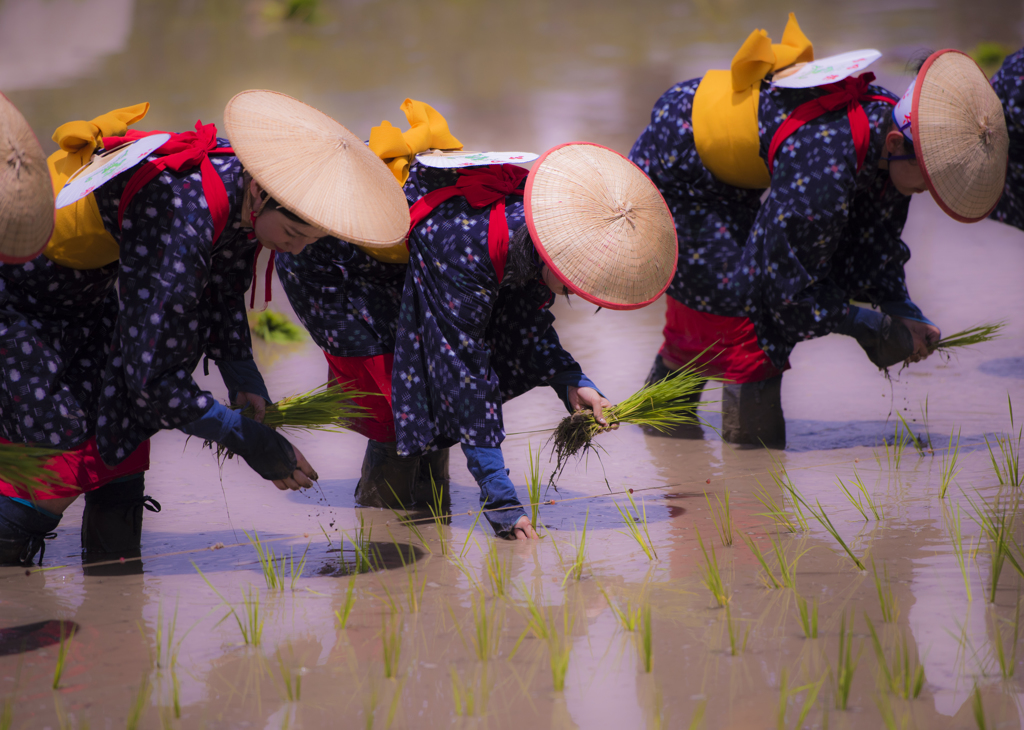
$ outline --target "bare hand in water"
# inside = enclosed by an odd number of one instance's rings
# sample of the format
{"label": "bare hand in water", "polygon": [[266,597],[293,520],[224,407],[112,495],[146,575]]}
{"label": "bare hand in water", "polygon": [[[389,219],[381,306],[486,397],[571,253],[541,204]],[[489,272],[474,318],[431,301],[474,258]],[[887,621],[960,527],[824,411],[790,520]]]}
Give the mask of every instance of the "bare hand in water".
{"label": "bare hand in water", "polygon": [[318,475],[305,458],[297,447],[292,444],[297,462],[297,467],[293,472],[291,476],[287,478],[273,481],[273,484],[280,490],[297,490],[312,487],[312,480],[318,479]]}
{"label": "bare hand in water", "polygon": [[574,411],[589,409],[593,411],[595,419],[606,430],[614,430],[618,428],[618,423],[609,424],[603,416],[603,409],[611,407],[611,403],[594,389],[590,387],[580,387],[570,386],[568,390],[568,400]]}
{"label": "bare hand in water", "polygon": [[941,339],[941,331],[933,325],[900,317],[894,317],[906,326],[911,333],[914,341],[914,350],[912,355],[908,358],[908,362],[917,362],[926,359],[932,352],[930,348]]}
{"label": "bare hand in water", "polygon": [[244,392],[237,392],[234,404],[243,410],[251,406],[253,410],[253,420],[262,423],[264,419],[266,411],[266,402],[263,397],[252,393]]}
{"label": "bare hand in water", "polygon": [[516,523],[513,529],[513,534],[516,540],[520,540],[539,539],[539,536],[533,528],[529,518],[524,514]]}

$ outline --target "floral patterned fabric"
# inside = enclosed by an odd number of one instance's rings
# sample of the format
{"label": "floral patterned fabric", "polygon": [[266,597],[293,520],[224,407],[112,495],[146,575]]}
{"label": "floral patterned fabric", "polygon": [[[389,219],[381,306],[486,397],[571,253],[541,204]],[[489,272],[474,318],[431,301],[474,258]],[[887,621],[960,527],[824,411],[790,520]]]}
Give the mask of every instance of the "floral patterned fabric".
{"label": "floral patterned fabric", "polygon": [[367,357],[393,353],[401,297],[406,275],[406,265],[380,262],[348,242],[334,238],[325,238],[307,247],[298,255],[279,253],[276,258],[276,268],[291,305],[317,345],[326,353],[338,357]]}
{"label": "floral patterned fabric", "polygon": [[[252,278],[252,264],[255,247],[240,224],[243,195],[243,169],[236,156],[211,155],[213,166],[225,185],[229,203],[228,224],[218,240],[213,242],[213,227],[198,169],[162,172],[135,195],[125,213],[122,226],[118,227],[117,212],[121,194],[134,171],[129,170],[94,193],[105,225],[120,245],[119,311],[110,342],[110,354],[103,372],[96,425],[97,444],[105,461],[115,465],[157,430],[181,427],[203,416],[214,402],[214,396],[198,387],[191,374],[204,356],[217,361],[253,360],[244,296]],[[220,146],[229,146],[228,140],[219,140]]]}
{"label": "floral patterned fabric", "polygon": [[[539,279],[521,287],[500,287],[488,251],[488,208],[474,209],[459,195],[439,205],[409,236],[410,257],[398,324],[392,388],[398,449],[401,454],[413,454],[462,443],[472,446],[498,447],[504,438],[502,403],[537,386],[563,371],[579,369],[572,357],[560,346],[549,309],[555,297]],[[411,203],[432,190],[454,184],[455,172],[414,165],[405,189]],[[521,195],[506,197],[506,215],[511,235],[526,222]]]}
{"label": "floral patterned fabric", "polygon": [[[776,367],[783,368],[796,342],[829,334],[844,320],[850,298],[877,304],[908,299],[903,268],[911,253],[900,238],[910,202],[891,185],[887,173],[877,168],[893,105],[876,100],[862,103],[872,130],[865,166],[857,172],[855,150],[845,108],[827,114],[803,126],[785,141],[777,154],[769,192],[741,189],[720,182],[703,166],[694,144],[691,117],[693,100],[700,78],[672,86],[655,104],[650,123],[634,145],[629,158],[648,173],[663,194],[674,216],[679,240],[679,267],[667,294],[694,310],[724,316],[747,317],[753,322],[760,345]],[[763,160],[777,128],[796,107],[822,93],[820,89],[773,89],[765,82],[760,93],[759,130]],[[886,90],[872,86],[869,92],[897,99]]]}
{"label": "floral patterned fabric", "polygon": [[992,85],[1002,103],[1009,137],[1009,157],[1006,183],[1003,194],[991,216],[994,219],[1024,230],[1024,48],[1007,57],[999,71],[992,78]]}

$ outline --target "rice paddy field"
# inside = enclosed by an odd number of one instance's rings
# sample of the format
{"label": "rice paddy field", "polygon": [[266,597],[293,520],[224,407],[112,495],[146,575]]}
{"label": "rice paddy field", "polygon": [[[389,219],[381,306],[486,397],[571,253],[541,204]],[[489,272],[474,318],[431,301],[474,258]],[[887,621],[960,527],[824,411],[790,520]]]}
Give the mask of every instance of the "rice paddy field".
{"label": "rice paddy field", "polygon": [[[567,466],[552,489],[549,435],[566,413],[551,391],[541,388],[505,406],[505,457],[524,503],[535,480],[539,542],[497,542],[478,513],[478,493],[459,450],[452,452],[452,517],[354,508],[352,498],[366,441],[355,434],[323,432],[296,437],[321,479],[315,490],[280,493],[233,459],[220,466],[214,454],[175,431],[156,436],[147,484],[164,511],[145,515],[142,560],[82,567],[79,551],[80,504],[68,510],[40,569],[0,568],[0,728],[507,728],[1024,728],[1024,505],[1020,453],[1024,423],[1024,233],[987,221],[969,227],[948,220],[926,195],[916,197],[903,238],[913,251],[907,283],[920,307],[949,334],[983,322],[1007,321],[1000,339],[881,375],[850,338],[830,336],[797,346],[783,384],[788,449],[771,451],[721,443],[713,390],[702,413],[709,426],[666,438],[629,424],[594,439],[604,449]],[[465,13],[486,30],[512,11],[486,3],[444,3],[382,66],[356,73],[354,49],[395,40],[383,3],[324,3],[322,25],[297,28],[270,24],[256,4],[110,2],[93,6],[126,27],[103,54],[79,48],[82,76],[27,74],[10,95],[45,138],[58,123],[151,96],[157,127],[187,128],[197,116],[214,120],[227,97],[245,87],[278,88],[318,104],[364,134],[408,95],[432,102],[481,146],[538,149],[571,138],[593,139],[626,152],[661,90],[727,60],[752,26],[780,28],[790,8],[824,53],[872,44],[893,58],[879,70],[885,84],[903,90],[902,63],[916,47],[969,47],[984,39],[1019,45],[1022,11],[1017,6],[967,12],[958,3],[864,4],[831,13],[809,5],[634,3],[628,20],[617,5],[528,3],[508,19],[519,40],[482,40],[465,33],[466,54],[495,46],[487,64],[514,69],[492,89],[452,56],[452,43],[423,41]],[[555,306],[561,340],[614,403],[638,390],[660,343],[664,303],[633,312],[613,312],[562,301]],[[326,380],[326,362],[306,338],[290,343],[255,342],[256,356],[274,398],[310,391]],[[157,45],[185,69],[216,59],[233,28],[241,45],[263,54],[250,68],[237,63],[207,87],[192,89],[163,64]],[[513,64],[518,47],[561,30],[567,46],[544,46],[543,58]],[[19,2],[0,2],[0,58],[5,58],[11,18]],[[294,318],[279,287],[270,307]],[[223,384],[198,372],[197,379],[222,398]],[[587,48],[583,61],[567,41]]]}

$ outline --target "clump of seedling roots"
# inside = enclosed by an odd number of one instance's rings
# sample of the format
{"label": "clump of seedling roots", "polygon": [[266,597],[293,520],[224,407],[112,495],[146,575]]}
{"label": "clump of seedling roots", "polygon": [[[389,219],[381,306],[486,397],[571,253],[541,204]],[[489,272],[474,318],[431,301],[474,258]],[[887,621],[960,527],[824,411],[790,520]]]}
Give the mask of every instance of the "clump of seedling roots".
{"label": "clump of seedling roots", "polygon": [[683,425],[701,423],[696,413],[700,393],[707,381],[717,379],[706,375],[692,362],[674,371],[660,381],[647,385],[629,397],[603,411],[607,426],[598,423],[591,409],[582,409],[561,420],[552,437],[552,450],[556,463],[549,482],[553,485],[571,458],[581,459],[594,447],[594,437],[621,422],[651,427],[665,433]]}

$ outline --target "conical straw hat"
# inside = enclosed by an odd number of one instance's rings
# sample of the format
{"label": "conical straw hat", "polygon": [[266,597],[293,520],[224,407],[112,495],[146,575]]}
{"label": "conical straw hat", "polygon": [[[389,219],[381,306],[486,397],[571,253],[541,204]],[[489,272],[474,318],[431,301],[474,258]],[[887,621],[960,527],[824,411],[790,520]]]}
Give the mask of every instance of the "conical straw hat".
{"label": "conical straw hat", "polygon": [[954,50],[942,50],[931,55],[922,66],[915,83],[911,126],[915,152],[930,191],[941,208],[954,219],[964,222],[974,222],[987,217],[995,207],[1004,189],[1009,141],[1001,103],[982,70],[969,56]]}
{"label": "conical straw hat", "polygon": [[258,184],[283,206],[309,223],[347,241],[372,248],[391,246],[404,240],[410,224],[408,204],[402,189],[384,163],[359,139],[331,117],[284,94],[263,90],[248,90],[240,93],[230,100],[225,110],[225,125],[235,153]]}
{"label": "conical straw hat", "polygon": [[532,168],[526,185],[525,210],[530,233],[544,261],[570,290],[588,301],[610,309],[636,309],[651,303],[666,290],[675,273],[678,254],[677,238],[672,216],[661,194],[646,174],[619,153],[597,144],[576,142],[558,146],[543,154]]}
{"label": "conical straw hat", "polygon": [[22,115],[6,97],[0,94],[0,261],[7,263],[22,263],[33,259],[44,249],[52,234],[55,221],[54,193],[44,153],[35,135]]}

